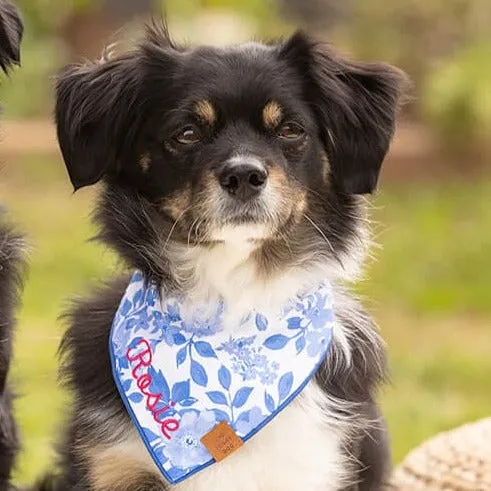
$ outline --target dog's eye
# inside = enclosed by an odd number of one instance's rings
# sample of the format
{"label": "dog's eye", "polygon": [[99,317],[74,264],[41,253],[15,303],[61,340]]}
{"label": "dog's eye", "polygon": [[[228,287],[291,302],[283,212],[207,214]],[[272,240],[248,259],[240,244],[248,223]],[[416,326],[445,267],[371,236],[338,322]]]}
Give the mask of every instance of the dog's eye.
{"label": "dog's eye", "polygon": [[195,144],[199,142],[201,138],[198,130],[194,126],[188,125],[190,126],[186,126],[178,131],[173,135],[173,139],[178,143],[182,145],[190,145]]}
{"label": "dog's eye", "polygon": [[291,140],[297,139],[304,135],[305,131],[299,124],[293,122],[289,122],[284,124],[280,127],[278,132],[278,136],[284,139]]}

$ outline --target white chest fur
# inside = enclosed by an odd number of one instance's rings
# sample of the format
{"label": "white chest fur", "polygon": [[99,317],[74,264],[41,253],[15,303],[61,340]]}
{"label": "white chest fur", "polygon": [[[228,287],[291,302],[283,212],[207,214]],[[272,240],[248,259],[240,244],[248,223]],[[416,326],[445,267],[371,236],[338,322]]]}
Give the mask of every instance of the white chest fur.
{"label": "white chest fur", "polygon": [[317,491],[333,491],[341,489],[345,477],[346,465],[341,449],[343,436],[338,425],[329,425],[328,405],[319,388],[312,382],[298,398],[261,431],[236,452],[222,462],[214,465],[175,487],[178,491],[200,491],[212,489],[219,491],[294,491],[300,490]]}

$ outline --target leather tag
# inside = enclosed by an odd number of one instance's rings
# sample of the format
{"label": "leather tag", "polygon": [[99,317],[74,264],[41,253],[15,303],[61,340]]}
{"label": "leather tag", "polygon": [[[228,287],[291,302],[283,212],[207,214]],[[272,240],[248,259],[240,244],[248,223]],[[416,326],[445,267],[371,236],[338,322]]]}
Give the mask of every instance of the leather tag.
{"label": "leather tag", "polygon": [[219,462],[223,460],[239,448],[244,444],[241,438],[238,436],[227,422],[221,421],[208,433],[201,438],[201,441],[216,461]]}

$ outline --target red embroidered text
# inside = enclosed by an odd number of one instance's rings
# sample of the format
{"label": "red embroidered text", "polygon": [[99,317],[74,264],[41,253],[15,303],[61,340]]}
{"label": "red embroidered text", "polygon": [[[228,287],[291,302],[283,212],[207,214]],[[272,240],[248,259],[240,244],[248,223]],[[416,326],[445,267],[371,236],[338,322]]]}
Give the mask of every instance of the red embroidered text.
{"label": "red embroidered text", "polygon": [[176,404],[171,401],[163,408],[157,409],[158,403],[162,401],[162,393],[154,394],[149,389],[152,383],[152,377],[145,371],[152,364],[152,354],[150,344],[144,339],[140,339],[135,347],[127,349],[126,357],[132,367],[132,375],[136,382],[137,386],[140,391],[146,398],[146,407],[150,410],[155,421],[161,425],[161,430],[163,434],[167,439],[171,439],[171,433],[176,431],[179,427],[179,421],[173,418],[165,416],[165,413]]}

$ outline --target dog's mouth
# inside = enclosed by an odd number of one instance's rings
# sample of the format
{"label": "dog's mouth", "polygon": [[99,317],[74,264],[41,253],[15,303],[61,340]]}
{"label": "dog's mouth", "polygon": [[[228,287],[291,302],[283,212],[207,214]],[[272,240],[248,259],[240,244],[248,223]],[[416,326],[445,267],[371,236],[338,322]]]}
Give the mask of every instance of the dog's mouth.
{"label": "dog's mouth", "polygon": [[234,206],[233,209],[228,210],[210,222],[209,235],[212,242],[226,243],[227,242],[260,244],[265,241],[280,237],[284,238],[290,234],[298,222],[298,210],[294,203],[277,203],[275,207],[268,206],[267,204],[256,203],[256,204],[249,203],[241,209]]}
{"label": "dog's mouth", "polygon": [[260,243],[288,233],[299,220],[305,207],[305,195],[297,186],[272,181],[262,186],[261,191],[250,194],[230,192],[217,185],[216,179],[211,179],[198,191],[184,190],[166,199],[161,209],[173,220],[173,239],[178,236],[189,244],[198,245],[207,245],[215,243]]}
{"label": "dog's mouth", "polygon": [[227,198],[222,200],[215,213],[217,221],[221,221],[226,225],[245,225],[256,224],[256,225],[275,222],[275,213],[273,207],[273,203],[269,203],[268,200],[262,197],[258,197],[246,202],[242,202]]}
{"label": "dog's mouth", "polygon": [[263,205],[258,204],[254,205],[249,203],[242,208],[234,206],[219,213],[201,212],[193,213],[173,225],[173,239],[179,239],[191,245],[211,246],[220,243],[232,243],[236,245],[245,244],[260,244],[279,235],[286,234],[295,222],[293,210],[286,214],[282,214]]}

